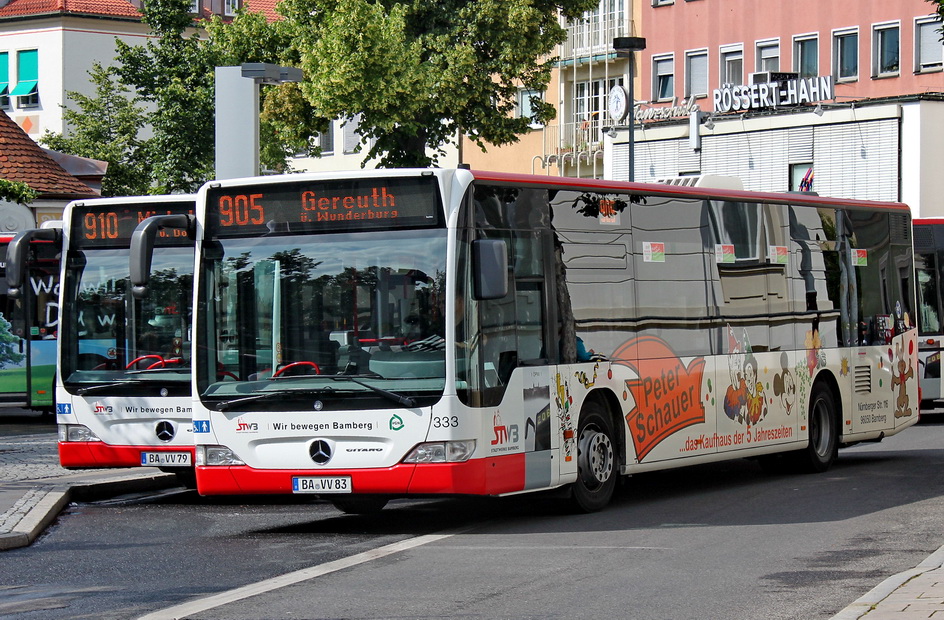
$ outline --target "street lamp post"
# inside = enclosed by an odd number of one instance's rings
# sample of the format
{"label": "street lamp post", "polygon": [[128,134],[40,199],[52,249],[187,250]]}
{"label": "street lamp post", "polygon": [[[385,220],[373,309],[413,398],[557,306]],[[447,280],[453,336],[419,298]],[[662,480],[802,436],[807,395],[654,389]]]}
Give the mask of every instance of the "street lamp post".
{"label": "street lamp post", "polygon": [[629,120],[628,157],[628,178],[630,182],[634,181],[634,138],[635,116],[633,64],[633,52],[645,50],[646,46],[646,39],[642,37],[614,37],[612,46],[619,57],[625,57],[629,59],[629,82],[628,86],[629,102]]}
{"label": "street lamp post", "polygon": [[225,179],[259,175],[259,84],[276,84],[286,82],[300,82],[303,76],[301,69],[265,63],[245,63],[240,66],[215,67],[215,175],[217,179]]}

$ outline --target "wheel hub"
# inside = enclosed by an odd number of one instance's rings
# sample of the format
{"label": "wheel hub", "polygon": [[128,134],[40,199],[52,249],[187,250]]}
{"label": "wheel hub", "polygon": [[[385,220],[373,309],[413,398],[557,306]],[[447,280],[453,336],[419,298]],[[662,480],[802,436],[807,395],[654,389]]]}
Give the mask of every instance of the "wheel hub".
{"label": "wheel hub", "polygon": [[614,453],[612,444],[608,436],[591,428],[587,428],[582,434],[578,446],[578,469],[584,483],[589,488],[595,488],[605,483],[613,475],[614,461]]}

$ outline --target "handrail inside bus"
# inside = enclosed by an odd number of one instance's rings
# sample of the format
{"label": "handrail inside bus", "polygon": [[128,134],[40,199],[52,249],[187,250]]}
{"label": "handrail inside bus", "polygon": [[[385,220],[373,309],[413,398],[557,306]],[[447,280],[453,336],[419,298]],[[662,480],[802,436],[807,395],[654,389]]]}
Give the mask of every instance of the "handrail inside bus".
{"label": "handrail inside bus", "polygon": [[194,215],[184,214],[153,215],[141,222],[134,231],[131,239],[129,273],[132,286],[132,295],[137,299],[143,299],[147,292],[155,240],[159,231],[166,228],[186,230],[189,237],[193,238],[196,220]]}
{"label": "handrail inside bus", "polygon": [[61,247],[62,235],[62,228],[38,228],[25,230],[18,233],[8,245],[6,261],[7,294],[12,298],[17,298],[21,296],[26,274],[29,248],[32,241],[50,241]]}

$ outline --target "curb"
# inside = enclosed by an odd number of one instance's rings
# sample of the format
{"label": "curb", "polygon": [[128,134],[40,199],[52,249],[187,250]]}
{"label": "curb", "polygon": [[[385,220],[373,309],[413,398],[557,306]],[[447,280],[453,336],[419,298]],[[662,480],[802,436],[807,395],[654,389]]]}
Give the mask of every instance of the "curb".
{"label": "curb", "polygon": [[36,488],[39,492],[46,491],[44,496],[40,498],[8,533],[0,533],[0,551],[27,546],[34,542],[55,519],[68,504],[77,501],[94,501],[134,492],[161,490],[179,485],[175,475],[167,472],[147,475],[132,475],[111,480]]}
{"label": "curb", "polygon": [[857,620],[865,616],[890,595],[913,579],[927,572],[944,567],[944,546],[942,546],[914,568],[901,572],[886,579],[871,590],[849,605],[829,620]]}

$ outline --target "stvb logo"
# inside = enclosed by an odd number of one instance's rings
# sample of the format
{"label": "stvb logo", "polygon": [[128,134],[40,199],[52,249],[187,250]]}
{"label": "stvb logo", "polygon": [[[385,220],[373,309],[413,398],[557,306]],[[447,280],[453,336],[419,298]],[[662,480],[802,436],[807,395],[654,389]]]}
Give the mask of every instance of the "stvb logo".
{"label": "stvb logo", "polygon": [[173,424],[167,421],[160,421],[156,427],[156,436],[162,441],[167,442],[173,439],[175,435],[175,428]]}
{"label": "stvb logo", "polygon": [[113,407],[99,403],[94,403],[94,414],[109,414],[113,412]]}
{"label": "stvb logo", "polygon": [[258,423],[252,422],[247,422],[240,418],[237,421],[236,432],[249,432],[251,433],[258,432],[259,428]]}
{"label": "stvb logo", "polygon": [[312,460],[317,464],[322,465],[327,463],[332,458],[332,452],[330,444],[325,440],[321,439],[317,439],[309,446],[309,454]]}

